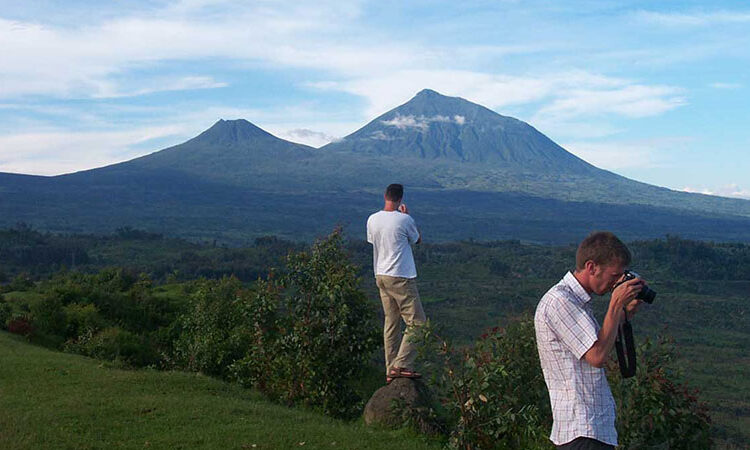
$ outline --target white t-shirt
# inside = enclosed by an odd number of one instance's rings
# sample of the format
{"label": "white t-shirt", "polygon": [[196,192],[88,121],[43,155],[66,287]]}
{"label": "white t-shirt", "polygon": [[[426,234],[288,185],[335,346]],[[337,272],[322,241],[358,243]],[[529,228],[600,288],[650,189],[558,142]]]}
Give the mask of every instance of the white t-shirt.
{"label": "white t-shirt", "polygon": [[416,243],[420,236],[414,220],[410,215],[395,211],[386,211],[382,210],[371,215],[367,222],[367,241],[373,245],[373,264],[375,275],[383,275],[406,278],[416,278],[417,274],[410,243]]}

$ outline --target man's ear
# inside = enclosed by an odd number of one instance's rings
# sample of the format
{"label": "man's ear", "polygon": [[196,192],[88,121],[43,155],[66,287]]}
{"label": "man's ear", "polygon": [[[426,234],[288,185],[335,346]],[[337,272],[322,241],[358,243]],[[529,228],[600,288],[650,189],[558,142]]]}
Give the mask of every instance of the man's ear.
{"label": "man's ear", "polygon": [[596,264],[591,260],[587,260],[585,263],[585,269],[588,274],[592,276],[595,275],[596,271]]}

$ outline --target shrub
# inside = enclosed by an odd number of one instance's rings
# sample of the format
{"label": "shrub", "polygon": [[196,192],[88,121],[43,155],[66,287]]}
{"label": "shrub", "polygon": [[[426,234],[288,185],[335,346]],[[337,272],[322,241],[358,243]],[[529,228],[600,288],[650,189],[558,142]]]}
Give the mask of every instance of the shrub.
{"label": "shrub", "polygon": [[116,327],[110,327],[97,332],[90,329],[77,339],[68,341],[65,346],[65,351],[76,353],[100,359],[117,361],[131,367],[140,367],[150,365],[158,362],[158,357],[151,348],[140,336]]}
{"label": "shrub", "polygon": [[175,360],[184,367],[224,377],[228,375],[245,386],[254,386],[271,398],[287,404],[303,404],[322,409],[325,413],[339,417],[348,417],[361,411],[362,402],[349,383],[362,373],[379,341],[375,321],[375,312],[359,288],[358,269],[350,263],[342,248],[340,232],[334,232],[331,236],[316,243],[309,252],[294,253],[288,257],[286,271],[278,278],[272,275],[266,280],[259,280],[252,291],[243,288],[238,280],[230,277],[219,281],[202,281],[192,298],[191,309],[180,318],[181,334],[175,346]]}
{"label": "shrub", "polygon": [[6,322],[10,319],[12,312],[11,305],[7,303],[0,294],[0,328],[6,328]]}
{"label": "shrub", "polygon": [[510,449],[547,449],[551,447],[547,437],[551,423],[548,397],[535,346],[533,321],[527,318],[504,329],[495,328],[484,334],[472,347],[456,348],[435,334],[430,324],[423,328],[419,336],[422,353],[439,356],[436,361],[426,357],[426,367],[433,372],[430,383],[448,416],[447,420],[451,445],[463,449],[485,448]]}
{"label": "shrub", "polygon": [[235,277],[226,277],[219,280],[201,280],[195,283],[194,291],[190,298],[190,305],[187,312],[180,317],[179,322],[181,333],[175,345],[174,356],[176,362],[186,369],[220,377],[228,377],[229,367],[234,361],[244,356],[250,343],[242,337],[246,326],[240,308],[240,304],[248,301],[252,296]]}
{"label": "shrub", "polygon": [[30,319],[26,316],[17,316],[11,318],[7,323],[7,328],[10,333],[18,334],[28,338],[34,334],[34,328]]}
{"label": "shrub", "polygon": [[[551,425],[549,398],[538,359],[532,318],[527,318],[502,330],[496,328],[483,335],[473,346],[457,349],[435,335],[430,326],[424,327],[420,336],[422,352],[439,357],[431,364],[434,373],[431,383],[449,416],[447,420],[452,445],[458,448],[546,448],[552,448],[547,438]],[[680,381],[680,374],[674,367],[674,349],[669,341],[663,339],[655,343],[647,340],[638,348],[638,369],[635,378],[621,379],[616,361],[610,361],[607,371],[611,388],[617,404],[617,426],[620,447],[625,448],[659,448],[680,449],[711,448],[710,422],[705,405],[698,401],[696,393]]]}
{"label": "shrub", "polygon": [[[275,318],[276,324],[271,335],[278,339],[252,347],[259,354],[251,353],[234,365],[235,376],[245,384],[254,384],[272,397],[287,403],[302,403],[320,408],[328,414],[339,417],[348,417],[360,412],[363,405],[361,400],[350,385],[366,368],[373,352],[379,344],[374,310],[359,287],[358,268],[350,263],[348,257],[342,248],[342,237],[338,230],[328,237],[314,244],[310,251],[289,254],[285,275],[261,285],[253,302],[244,312],[255,326],[267,326],[270,318]],[[279,303],[280,295],[283,313],[258,315],[257,310],[265,311]],[[263,374],[258,368],[271,372]]]}
{"label": "shrub", "polygon": [[79,336],[90,330],[97,331],[101,329],[105,326],[105,319],[100,315],[98,310],[95,305],[89,304],[71,303],[63,308],[66,325],[65,336],[68,338],[74,338]]}
{"label": "shrub", "polygon": [[49,336],[64,336],[66,327],[66,318],[62,303],[58,298],[52,297],[46,297],[41,299],[32,301],[29,306],[31,317],[35,330]]}
{"label": "shrub", "polygon": [[674,357],[674,346],[670,340],[662,339],[656,341],[646,340],[638,348],[638,365],[636,374],[633,378],[621,379],[615,362],[611,363],[608,369],[609,379],[617,405],[617,422],[620,445],[624,448],[655,448],[686,449],[711,448],[710,425],[711,421],[707,413],[707,407],[697,399],[697,392],[681,382],[681,373],[675,368]]}

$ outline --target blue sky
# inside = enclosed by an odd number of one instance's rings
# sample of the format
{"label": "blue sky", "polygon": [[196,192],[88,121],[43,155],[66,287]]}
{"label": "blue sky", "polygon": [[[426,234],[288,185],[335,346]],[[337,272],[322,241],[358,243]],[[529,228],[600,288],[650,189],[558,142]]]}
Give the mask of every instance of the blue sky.
{"label": "blue sky", "polygon": [[47,0],[26,2],[0,0],[0,171],[47,175],[66,173],[122,161],[180,143],[211,126],[218,119],[245,118],[280,137],[317,146],[354,131],[378,115],[405,102],[424,87],[465,98],[530,123],[566,149],[596,165],[634,179],[674,189],[750,198],[750,5],[744,2],[472,1],[458,2],[418,1],[215,1],[209,0],[108,2]]}

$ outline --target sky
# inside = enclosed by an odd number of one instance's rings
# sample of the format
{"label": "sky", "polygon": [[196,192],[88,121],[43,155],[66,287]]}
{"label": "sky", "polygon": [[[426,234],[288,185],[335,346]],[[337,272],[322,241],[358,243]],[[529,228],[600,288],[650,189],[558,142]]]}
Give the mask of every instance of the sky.
{"label": "sky", "polygon": [[108,165],[160,150],[194,137],[220,119],[244,118],[279,137],[317,147],[353,132],[381,114],[407,101],[424,87],[479,103],[501,114],[526,121],[572,153],[597,166],[639,181],[673,189],[750,199],[750,4],[743,1],[514,1],[510,0],[424,1],[309,1],[134,0],[125,2],[0,0],[0,172],[54,175]]}

